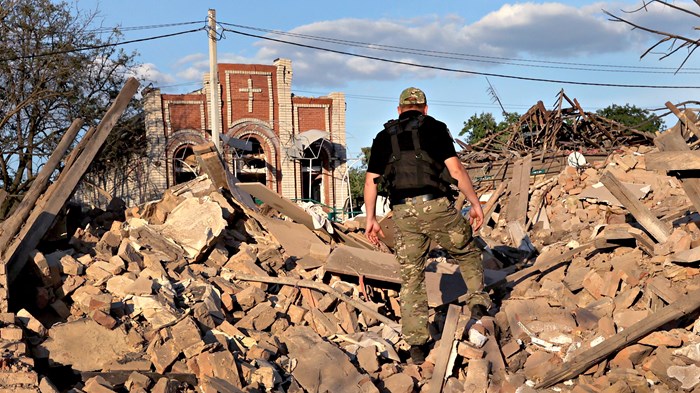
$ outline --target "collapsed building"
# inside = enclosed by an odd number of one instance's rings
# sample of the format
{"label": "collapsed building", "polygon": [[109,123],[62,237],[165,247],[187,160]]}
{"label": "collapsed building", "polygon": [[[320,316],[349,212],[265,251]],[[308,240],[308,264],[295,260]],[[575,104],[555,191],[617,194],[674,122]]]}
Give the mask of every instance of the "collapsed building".
{"label": "collapsed building", "polygon": [[[680,124],[636,145],[598,143],[609,149],[606,158],[563,166],[558,172],[533,173],[539,151],[521,148],[508,158],[511,169],[499,182],[482,182],[486,222],[478,239],[483,255],[487,288],[496,304],[489,314],[476,322],[460,304],[466,289],[455,266],[439,248],[431,251],[426,274],[433,342],[426,362],[419,366],[411,363],[401,336],[398,265],[393,256],[392,218],[389,213],[380,221],[386,235],[378,250],[364,240],[361,220],[322,223],[308,211],[263,184],[238,181],[211,143],[192,149],[201,174],[167,189],[161,198],[127,208],[94,209],[62,243],[41,242],[108,132],[110,120],[119,115],[118,105],[110,110],[94,135],[65,158],[65,170],[48,190],[37,182],[25,203],[2,226],[4,266],[0,341],[5,349],[0,374],[0,388],[17,392],[160,392],[326,392],[669,392],[697,390],[700,383],[700,296],[700,231],[698,227],[698,155],[690,138],[699,131],[693,111],[680,112],[670,102]],[[134,81],[128,83],[126,95],[135,91]]]}

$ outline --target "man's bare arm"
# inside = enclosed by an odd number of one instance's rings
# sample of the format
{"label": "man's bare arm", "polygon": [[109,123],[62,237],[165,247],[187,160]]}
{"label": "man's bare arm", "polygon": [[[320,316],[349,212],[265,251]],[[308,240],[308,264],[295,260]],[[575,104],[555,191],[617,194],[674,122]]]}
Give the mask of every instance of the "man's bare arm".
{"label": "man's bare arm", "polygon": [[470,222],[473,228],[474,232],[478,231],[482,225],[484,220],[483,213],[480,202],[473,187],[473,184],[466,170],[457,157],[453,156],[444,161],[451,176],[458,181],[458,188],[465,196],[471,205],[470,214]]}

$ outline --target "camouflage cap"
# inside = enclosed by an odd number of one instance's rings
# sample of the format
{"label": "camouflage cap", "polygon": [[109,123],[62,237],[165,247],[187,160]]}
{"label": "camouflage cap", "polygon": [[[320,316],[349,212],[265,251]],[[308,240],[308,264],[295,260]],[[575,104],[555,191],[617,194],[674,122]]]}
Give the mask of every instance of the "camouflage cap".
{"label": "camouflage cap", "polygon": [[423,91],[414,87],[410,87],[403,90],[400,96],[399,103],[400,106],[407,105],[419,105],[427,103],[426,97]]}

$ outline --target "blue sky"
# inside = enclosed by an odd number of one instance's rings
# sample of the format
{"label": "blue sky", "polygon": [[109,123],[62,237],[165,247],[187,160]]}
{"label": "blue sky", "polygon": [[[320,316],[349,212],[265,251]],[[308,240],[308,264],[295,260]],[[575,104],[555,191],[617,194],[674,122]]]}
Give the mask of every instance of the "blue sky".
{"label": "blue sky", "polygon": [[[227,29],[372,57],[462,71],[456,72],[415,67],[322,51],[244,36],[226,30],[218,46],[218,62],[270,64],[276,57],[290,58],[293,63],[293,93],[302,96],[319,96],[335,91],[346,93],[348,150],[350,156],[358,156],[361,147],[368,146],[385,121],[396,116],[396,102],[401,89],[416,85],[427,93],[430,114],[445,122],[456,138],[469,116],[483,112],[493,112],[499,119],[501,110],[493,100],[485,77],[466,72],[476,72],[529,78],[611,84],[700,86],[700,53],[690,59],[681,72],[674,74],[687,52],[683,49],[665,60],[659,60],[660,53],[668,49],[668,45],[660,46],[658,52],[639,58],[657,37],[608,20],[601,9],[656,29],[697,37],[692,29],[699,19],[659,5],[648,7],[648,11],[626,14],[619,10],[632,10],[642,5],[642,0],[607,2],[578,1],[526,2],[483,0],[455,1],[390,1],[386,0],[341,2],[317,1],[218,1],[76,0],[78,9],[100,9],[105,27],[118,25],[126,28],[124,39],[129,40],[195,29],[204,25],[208,8],[217,9],[217,20]],[[646,108],[661,108],[667,100],[676,103],[697,98],[697,89],[668,89],[601,87],[520,80],[495,76],[488,77],[506,110],[523,113],[540,99],[550,109],[561,88],[572,98],[577,98],[585,110],[591,111],[613,104],[631,104]],[[126,50],[139,52],[140,72],[164,92],[179,93],[196,89],[208,67],[208,43],[205,31],[126,45]],[[354,42],[353,46],[316,40],[300,39],[299,35]],[[194,24],[138,30],[127,28],[198,21]],[[695,3],[674,1],[673,4],[700,11]],[[281,35],[252,29],[274,30],[288,35]]]}

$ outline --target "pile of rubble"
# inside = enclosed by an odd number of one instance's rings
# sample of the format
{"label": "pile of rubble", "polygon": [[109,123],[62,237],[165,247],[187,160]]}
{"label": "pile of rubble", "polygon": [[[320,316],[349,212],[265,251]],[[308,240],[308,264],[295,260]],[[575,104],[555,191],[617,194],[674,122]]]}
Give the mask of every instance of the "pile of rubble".
{"label": "pile of rubble", "polygon": [[[698,211],[700,204],[700,180],[693,176],[700,162],[686,140],[698,131],[691,114],[682,116],[680,125],[655,137],[656,146],[625,147],[593,164],[569,166],[554,174],[533,174],[533,157],[525,154],[513,163],[510,177],[493,189],[483,189],[486,224],[477,239],[483,253],[487,288],[496,304],[489,315],[476,320],[462,306],[466,289],[457,268],[439,248],[431,251],[426,277],[430,314],[431,349],[425,364],[412,364],[400,332],[399,267],[393,255],[393,225],[390,213],[380,221],[386,237],[378,250],[363,240],[361,220],[320,224],[309,212],[258,183],[237,183],[210,144],[196,147],[195,155],[204,175],[168,190],[161,200],[126,209],[92,210],[75,230],[68,230],[64,243],[40,241],[48,231],[44,216],[64,205],[70,192],[57,187],[35,193],[39,203],[21,208],[1,227],[12,242],[1,247],[6,275],[0,275],[3,302],[0,317],[0,391],[27,392],[338,392],[667,392],[700,390],[700,235]],[[62,175],[56,184],[72,186],[73,175]],[[261,209],[253,203],[251,195],[265,203]]]}

